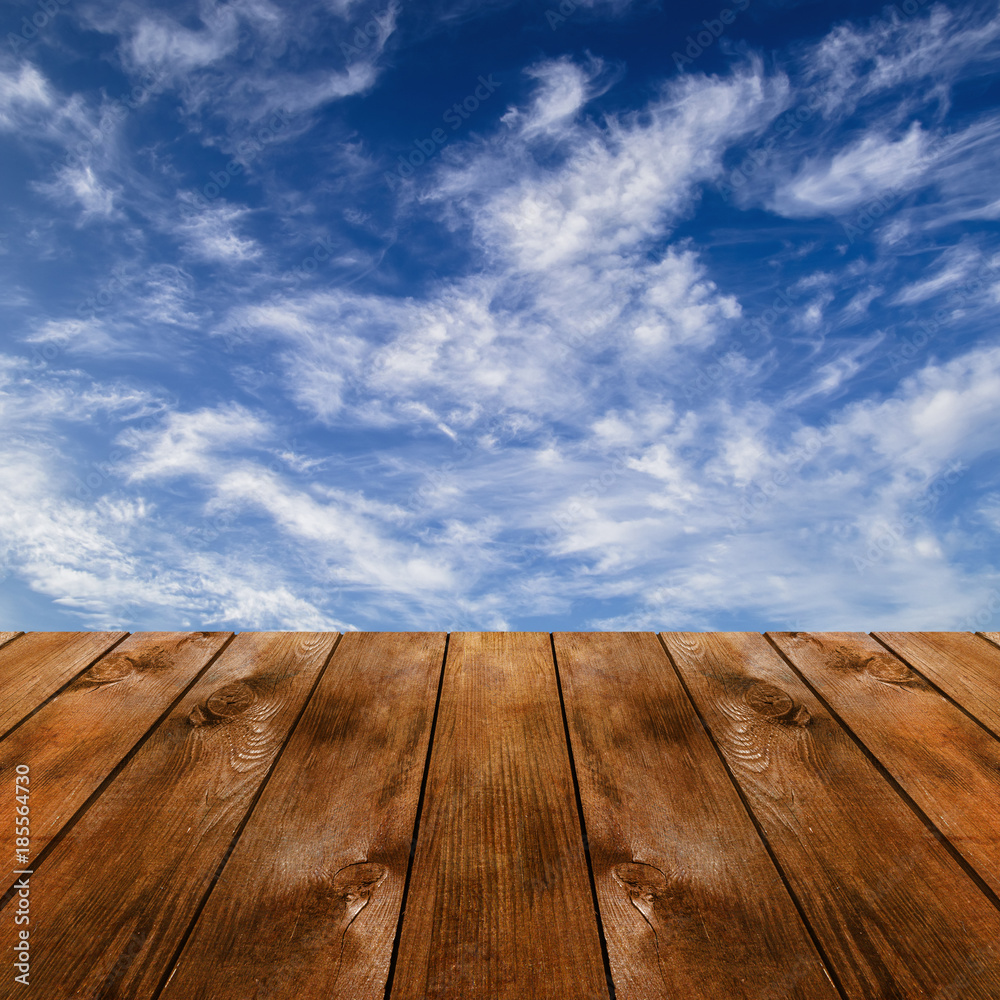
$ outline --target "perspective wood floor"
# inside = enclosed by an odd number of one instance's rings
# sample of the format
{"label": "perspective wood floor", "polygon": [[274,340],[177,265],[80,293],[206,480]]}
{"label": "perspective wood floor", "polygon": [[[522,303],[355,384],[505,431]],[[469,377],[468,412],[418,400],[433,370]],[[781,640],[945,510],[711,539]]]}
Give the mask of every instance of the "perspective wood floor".
{"label": "perspective wood floor", "polygon": [[1000,999],[1000,633],[347,633],[32,633],[0,632],[0,850],[7,863],[0,891],[0,996],[56,1000],[418,1000],[625,1000],[738,998],[992,1000]]}

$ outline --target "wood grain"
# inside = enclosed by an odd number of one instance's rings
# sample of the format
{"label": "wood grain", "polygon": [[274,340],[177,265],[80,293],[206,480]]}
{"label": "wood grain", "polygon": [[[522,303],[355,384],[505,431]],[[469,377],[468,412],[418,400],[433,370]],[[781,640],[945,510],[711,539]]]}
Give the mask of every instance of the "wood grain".
{"label": "wood grain", "polygon": [[1000,647],[1000,632],[981,632],[976,634],[986,639],[989,642],[998,647]]}
{"label": "wood grain", "polygon": [[294,733],[201,916],[160,1000],[374,1000],[383,998],[402,897],[445,644],[445,633],[349,633],[344,637]]}
{"label": "wood grain", "polygon": [[[164,976],[260,786],[280,750],[336,640],[336,635],[316,633],[241,633],[152,734],[92,806],[66,832],[31,883],[32,994],[48,998],[149,998]],[[0,977],[0,997],[22,996],[23,986]],[[45,788],[34,788],[32,797],[45,795]]]}
{"label": "wood grain", "polygon": [[772,640],[840,718],[848,726],[994,892],[1000,892],[1000,743],[872,638],[862,633],[798,633],[772,633]]}
{"label": "wood grain", "polygon": [[393,1000],[467,1000],[474,996],[495,1000],[607,1000],[608,992],[573,785],[549,637],[543,633],[457,633],[451,637],[410,888],[406,903],[392,993]]}
{"label": "wood grain", "polygon": [[875,632],[875,636],[971,714],[1000,737],[1000,651],[971,633],[917,632]]}
{"label": "wood grain", "polygon": [[0,634],[0,648],[19,636],[23,635],[23,632],[11,631],[2,631]]}
{"label": "wood grain", "polygon": [[557,633],[554,639],[601,912],[618,1000],[759,998],[815,1000],[838,997],[813,942],[711,742],[654,633]]}
{"label": "wood grain", "polygon": [[0,705],[0,738],[51,695],[128,634],[124,632],[40,632],[24,635],[0,649],[0,691],[4,692]]}
{"label": "wood grain", "polygon": [[[43,852],[52,839],[216,653],[233,633],[136,633],[105,655],[0,743],[0,774],[12,773],[19,763],[30,767],[30,783],[39,793],[32,797],[30,817],[32,863]],[[15,800],[10,795],[0,795],[0,829],[13,829]],[[5,873],[4,890],[17,878]]]}
{"label": "wood grain", "polygon": [[1000,914],[809,690],[759,634],[663,634],[667,646],[848,996],[855,998],[956,998],[984,1000],[1000,996]]}

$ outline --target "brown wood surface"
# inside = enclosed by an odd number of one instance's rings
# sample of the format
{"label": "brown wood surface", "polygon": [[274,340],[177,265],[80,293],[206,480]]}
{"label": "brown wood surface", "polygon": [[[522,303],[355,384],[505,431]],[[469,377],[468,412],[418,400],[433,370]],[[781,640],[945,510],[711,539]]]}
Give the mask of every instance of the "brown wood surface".
{"label": "brown wood surface", "polygon": [[606,1000],[609,996],[577,810],[549,636],[544,633],[458,633],[451,636],[413,871],[407,899],[392,989],[392,1000],[464,1000],[485,996],[495,1000]]}
{"label": "brown wood surface", "polygon": [[[336,641],[335,633],[243,633],[235,639],[130,760],[92,806],[65,833],[31,883],[31,995],[53,1000],[102,997],[147,1000],[159,985],[276,756],[281,749]],[[26,996],[25,988],[7,976],[0,978],[0,998]],[[32,798],[46,794],[45,787],[33,788]],[[10,904],[0,920],[9,920]]]}
{"label": "brown wood surface", "polygon": [[1000,651],[979,637],[970,633],[916,632],[875,632],[875,636],[898,655],[1000,737]]}
{"label": "brown wood surface", "polygon": [[849,998],[994,1000],[1000,993],[1000,913],[804,684],[760,635],[748,633],[717,634],[665,633],[664,640],[700,712],[711,731]]}
{"label": "brown wood surface", "polygon": [[654,633],[556,633],[554,640],[603,923],[618,1000],[759,998],[815,1000],[838,997],[813,942],[711,742]]}
{"label": "brown wood surface", "polygon": [[[30,786],[39,790],[30,800],[31,860],[30,868],[57,833],[213,657],[233,633],[138,633],[127,638],[0,742],[0,774],[13,773],[17,764],[30,767]],[[10,795],[0,795],[0,830],[13,829],[15,800]],[[4,872],[1,892],[17,878]]]}
{"label": "brown wood surface", "polygon": [[[0,710],[9,720],[0,743],[0,773],[9,777],[0,823],[12,830],[16,764],[31,767],[31,984],[14,982],[15,896],[4,896],[0,998],[30,996],[54,1000],[276,1000],[282,997],[607,1000],[609,992],[593,900],[596,891],[618,998],[834,997],[823,962],[842,996],[878,1000],[1000,999],[999,809],[999,633],[877,633],[898,655],[863,634],[772,635],[794,668],[759,634],[664,634],[672,661],[652,634],[558,634],[558,672],[546,633],[453,634],[433,725],[445,636],[425,633],[365,634],[336,634],[243,633],[223,649],[226,634],[0,633]],[[590,848],[585,854],[572,767],[575,762]],[[568,748],[557,677],[561,676],[573,756]],[[417,809],[416,855],[408,872]]]}
{"label": "brown wood surface", "polygon": [[1000,893],[1000,742],[875,640],[862,633],[797,633],[772,633],[770,637],[840,719],[852,731],[994,892]]}
{"label": "brown wood surface", "polygon": [[22,632],[12,631],[0,631],[0,647],[11,641],[15,638],[23,634]]}
{"label": "brown wood surface", "polygon": [[349,633],[343,638],[206,905],[160,1000],[374,1000],[383,998],[398,920],[445,645],[445,633]]}
{"label": "brown wood surface", "polygon": [[1000,647],[1000,632],[982,632],[977,634],[985,639],[993,645]]}
{"label": "brown wood surface", "polygon": [[41,632],[24,635],[0,649],[0,738],[45,700],[128,634],[124,632]]}

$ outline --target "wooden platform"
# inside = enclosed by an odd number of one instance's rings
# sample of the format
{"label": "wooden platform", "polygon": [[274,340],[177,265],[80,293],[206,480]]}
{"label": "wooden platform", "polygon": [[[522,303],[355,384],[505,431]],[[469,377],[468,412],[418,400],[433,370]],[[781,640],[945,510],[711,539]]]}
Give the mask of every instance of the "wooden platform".
{"label": "wooden platform", "polygon": [[7,864],[0,917],[0,998],[171,1000],[418,1000],[564,1000],[737,998],[998,1000],[1000,992],[1000,635],[951,633],[456,633],[30,633],[1,633],[0,638],[0,842]]}

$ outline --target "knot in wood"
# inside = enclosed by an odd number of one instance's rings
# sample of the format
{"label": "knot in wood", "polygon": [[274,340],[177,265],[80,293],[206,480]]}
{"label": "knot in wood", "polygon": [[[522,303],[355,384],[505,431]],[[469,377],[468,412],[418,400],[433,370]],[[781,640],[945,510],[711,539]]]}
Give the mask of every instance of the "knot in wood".
{"label": "knot in wood", "polygon": [[349,865],[339,870],[333,878],[332,885],[335,892],[349,902],[362,897],[367,897],[371,890],[383,881],[387,874],[386,866],[378,863],[370,862]]}
{"label": "knot in wood", "polygon": [[864,669],[864,660],[857,650],[845,645],[839,645],[827,651],[826,660],[827,665],[833,669],[841,671],[860,671]]}
{"label": "knot in wood", "polygon": [[766,682],[755,682],[747,690],[745,696],[746,703],[756,714],[774,721],[803,727],[811,720],[808,710],[802,705],[797,706],[791,696],[780,688]]}
{"label": "knot in wood", "polygon": [[105,684],[119,681],[135,673],[137,669],[136,661],[131,657],[122,653],[114,653],[101,659],[86,672],[83,679],[91,684]]}
{"label": "knot in wood", "polygon": [[887,653],[876,653],[865,660],[863,669],[869,675],[881,681],[888,683],[904,683],[913,679],[915,675],[904,663]]}
{"label": "knot in wood", "polygon": [[257,699],[252,687],[244,681],[235,681],[216,690],[208,697],[203,705],[196,705],[188,717],[191,724],[197,726],[227,721],[242,715]]}
{"label": "knot in wood", "polygon": [[105,684],[121,680],[132,675],[169,668],[172,664],[172,658],[162,646],[155,646],[134,653],[114,652],[101,659],[82,676],[82,680],[91,684]]}
{"label": "knot in wood", "polygon": [[786,633],[788,637],[798,642],[807,642],[821,647],[823,643],[810,633],[803,631],[792,631],[787,633]]}
{"label": "knot in wood", "polygon": [[612,868],[612,873],[617,882],[625,888],[633,896],[651,902],[668,894],[669,881],[666,875],[657,867],[642,863],[631,862],[621,864]]}

